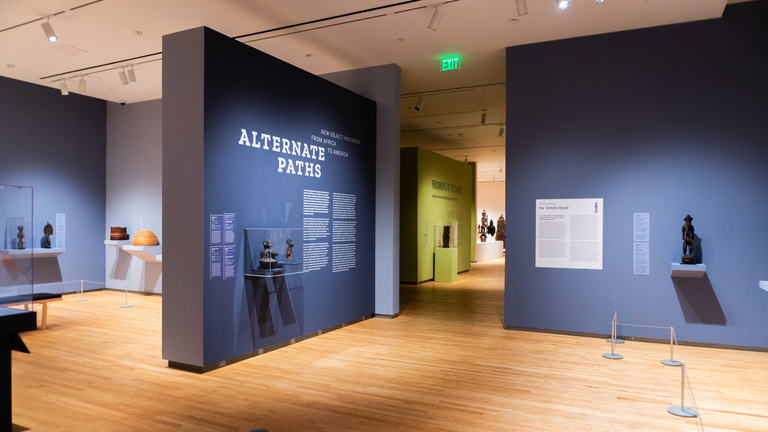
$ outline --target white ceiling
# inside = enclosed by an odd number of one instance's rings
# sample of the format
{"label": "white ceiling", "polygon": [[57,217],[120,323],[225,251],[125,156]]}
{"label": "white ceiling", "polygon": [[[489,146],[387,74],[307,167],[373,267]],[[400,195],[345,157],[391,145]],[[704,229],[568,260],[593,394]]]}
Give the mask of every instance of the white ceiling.
{"label": "white ceiling", "polygon": [[[527,0],[528,14],[519,16],[516,0],[398,0],[0,0],[0,75],[58,89],[64,78],[70,92],[77,93],[81,76],[87,81],[85,95],[110,101],[131,103],[161,98],[162,35],[204,25],[316,74],[393,63],[402,67],[402,146],[421,146],[456,159],[478,162],[478,180],[490,182],[504,165],[504,138],[499,136],[499,128],[506,123],[505,96],[505,47],[509,46],[721,17],[727,0],[607,0],[597,5],[594,0],[571,0],[571,7],[558,11],[554,0]],[[462,55],[461,71],[440,72],[440,56],[447,54]],[[138,82],[122,86],[117,71],[131,64]],[[40,25],[47,15],[59,39],[48,43]],[[428,30],[427,26],[437,5],[443,16],[437,31]],[[413,109],[420,97],[425,101],[421,112]],[[479,122],[484,109],[487,113],[485,126]]]}

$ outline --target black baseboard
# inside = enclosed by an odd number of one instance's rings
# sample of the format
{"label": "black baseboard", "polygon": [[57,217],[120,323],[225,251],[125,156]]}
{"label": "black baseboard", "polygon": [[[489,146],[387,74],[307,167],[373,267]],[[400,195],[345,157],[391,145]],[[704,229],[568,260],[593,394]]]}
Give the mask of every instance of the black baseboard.
{"label": "black baseboard", "polygon": [[[525,327],[507,326],[503,326],[504,330],[523,331],[537,333],[553,334],[569,336],[588,337],[608,339],[612,335],[595,333],[564,331],[560,330],[542,329]],[[710,348],[762,352],[768,352],[768,348],[734,345],[707,343],[691,341],[687,341],[677,340],[679,346],[689,346]],[[647,342],[649,343],[670,344],[669,339],[662,339],[628,336],[619,334],[615,337],[627,341]]]}

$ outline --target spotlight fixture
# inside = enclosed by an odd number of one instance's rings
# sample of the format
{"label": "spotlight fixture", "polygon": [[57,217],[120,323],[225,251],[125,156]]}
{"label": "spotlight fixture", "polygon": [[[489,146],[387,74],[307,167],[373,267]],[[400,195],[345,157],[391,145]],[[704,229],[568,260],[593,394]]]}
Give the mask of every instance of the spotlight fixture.
{"label": "spotlight fixture", "polygon": [[504,129],[503,125],[499,127],[501,128],[500,129],[498,135],[499,137],[503,137],[504,133]]}
{"label": "spotlight fixture", "polygon": [[570,0],[555,0],[556,4],[557,4],[558,8],[562,10],[568,7],[570,2],[568,1]]}
{"label": "spotlight fixture", "polygon": [[129,81],[124,68],[122,68],[119,72],[119,77],[122,85],[128,85],[129,83]]}
{"label": "spotlight fixture", "polygon": [[487,115],[485,111],[484,110],[481,116],[481,125],[485,125],[486,123],[486,119]]}
{"label": "spotlight fixture", "polygon": [[424,104],[424,100],[421,98],[420,97],[414,108],[417,111],[421,111],[422,108]]}
{"label": "spotlight fixture", "polygon": [[439,5],[438,5],[436,6],[435,7],[435,11],[428,25],[428,28],[433,31],[436,31],[440,23],[443,14],[439,10]]}
{"label": "spotlight fixture", "polygon": [[134,72],[133,66],[129,66],[129,68],[127,71],[127,77],[129,81],[129,83],[134,84],[137,82],[136,77],[135,70]]}
{"label": "spotlight fixture", "polygon": [[500,176],[502,173],[502,169],[500,166],[499,171]]}
{"label": "spotlight fixture", "polygon": [[468,157],[466,156],[465,155],[464,163],[467,163],[468,161]]}
{"label": "spotlight fixture", "polygon": [[49,42],[54,42],[58,39],[49,21],[49,17],[46,17],[44,22],[41,25],[44,32]]}
{"label": "spotlight fixture", "polygon": [[60,85],[61,94],[64,96],[68,95],[69,93],[67,85],[66,79],[62,79]]}
{"label": "spotlight fixture", "polygon": [[86,91],[86,87],[87,83],[84,77],[83,75],[79,81],[78,89],[79,93],[85,93]]}
{"label": "spotlight fixture", "polygon": [[527,6],[527,1],[525,0],[516,0],[517,12],[518,16],[525,15],[527,15],[528,11]]}

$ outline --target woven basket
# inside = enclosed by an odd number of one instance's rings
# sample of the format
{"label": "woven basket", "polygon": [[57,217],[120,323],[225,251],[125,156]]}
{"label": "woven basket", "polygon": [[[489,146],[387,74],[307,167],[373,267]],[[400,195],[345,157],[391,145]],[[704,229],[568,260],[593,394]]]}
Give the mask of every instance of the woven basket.
{"label": "woven basket", "polygon": [[159,244],[158,240],[155,234],[148,230],[138,230],[134,235],[131,243],[135,246],[154,246]]}

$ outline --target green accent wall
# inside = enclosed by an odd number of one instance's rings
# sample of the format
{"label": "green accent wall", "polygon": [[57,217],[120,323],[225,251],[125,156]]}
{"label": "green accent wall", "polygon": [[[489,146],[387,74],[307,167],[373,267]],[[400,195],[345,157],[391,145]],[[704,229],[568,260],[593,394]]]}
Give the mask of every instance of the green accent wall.
{"label": "green accent wall", "polygon": [[458,234],[458,272],[470,270],[475,221],[474,202],[473,167],[469,165],[420,148],[412,147],[401,149],[401,236],[400,281],[406,283],[419,283],[434,279],[434,253],[437,233],[436,222],[441,220],[443,225],[450,225],[453,220],[459,221]]}

